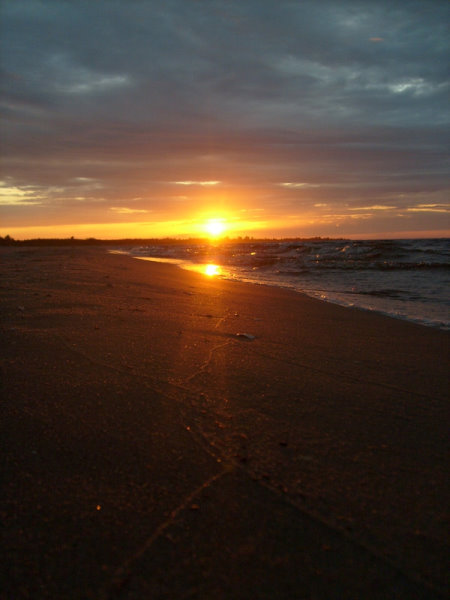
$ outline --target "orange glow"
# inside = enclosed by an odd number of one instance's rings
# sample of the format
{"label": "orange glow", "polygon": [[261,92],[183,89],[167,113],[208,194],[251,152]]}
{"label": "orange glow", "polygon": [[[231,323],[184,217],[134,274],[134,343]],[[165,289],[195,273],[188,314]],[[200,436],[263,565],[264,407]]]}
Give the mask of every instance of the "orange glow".
{"label": "orange glow", "polygon": [[213,277],[211,276],[216,276],[221,274],[221,270],[219,265],[214,264],[208,264],[204,266],[204,273],[208,276]]}
{"label": "orange glow", "polygon": [[208,235],[213,238],[221,236],[226,230],[227,226],[223,218],[214,218],[207,220],[205,224],[204,223],[204,228]]}

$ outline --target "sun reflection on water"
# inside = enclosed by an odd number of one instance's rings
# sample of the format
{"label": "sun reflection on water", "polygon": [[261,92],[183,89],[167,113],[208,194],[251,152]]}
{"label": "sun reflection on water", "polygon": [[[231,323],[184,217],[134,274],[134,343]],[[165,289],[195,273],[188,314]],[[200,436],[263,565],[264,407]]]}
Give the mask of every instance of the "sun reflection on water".
{"label": "sun reflection on water", "polygon": [[220,275],[221,274],[221,270],[219,265],[213,264],[207,264],[203,266],[204,270],[204,274],[211,277]]}

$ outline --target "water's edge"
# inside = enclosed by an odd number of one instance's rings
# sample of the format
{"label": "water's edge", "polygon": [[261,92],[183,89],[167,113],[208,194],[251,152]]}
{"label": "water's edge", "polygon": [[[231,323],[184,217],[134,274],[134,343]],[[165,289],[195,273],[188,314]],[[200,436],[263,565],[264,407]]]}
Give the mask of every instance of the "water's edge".
{"label": "water's edge", "polygon": [[343,306],[362,309],[444,330],[450,329],[450,239],[416,239],[408,240],[351,241],[347,240],[289,240],[230,242],[218,244],[179,242],[129,248],[117,250],[135,257],[174,264],[181,268],[199,271],[206,275],[294,290],[314,298]]}

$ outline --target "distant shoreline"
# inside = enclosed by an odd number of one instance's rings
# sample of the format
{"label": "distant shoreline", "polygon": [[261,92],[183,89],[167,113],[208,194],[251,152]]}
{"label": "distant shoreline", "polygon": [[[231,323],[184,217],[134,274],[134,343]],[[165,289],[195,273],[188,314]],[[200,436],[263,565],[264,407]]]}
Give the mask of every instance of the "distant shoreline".
{"label": "distant shoreline", "polygon": [[[257,238],[249,236],[241,237],[222,237],[217,239],[192,237],[188,238],[139,238],[105,239],[89,238],[83,239],[73,238],[37,238],[22,240],[17,240],[8,235],[4,237],[0,237],[0,246],[36,246],[40,247],[51,246],[101,246],[160,245],[207,244],[213,245],[224,244],[244,243],[299,242],[326,241],[364,241],[363,238],[355,240],[345,237],[324,237],[320,236],[306,237]],[[386,239],[447,239],[447,236],[430,237],[424,236],[423,238],[419,237],[413,238],[376,238],[380,241]],[[376,241],[378,240],[367,237],[367,241]]]}
{"label": "distant shoreline", "polygon": [[72,237],[70,238],[37,238],[25,240],[16,240],[9,236],[4,237],[0,237],[0,246],[94,246],[103,246],[158,245],[208,244],[246,243],[277,242],[281,241],[290,242],[303,242],[337,240],[343,240],[347,238],[320,237],[320,236],[304,238],[300,237],[276,238],[254,238],[249,236],[232,238],[228,237],[222,237],[217,239],[192,237],[190,238],[135,238],[113,239],[100,239],[94,238],[80,239]]}

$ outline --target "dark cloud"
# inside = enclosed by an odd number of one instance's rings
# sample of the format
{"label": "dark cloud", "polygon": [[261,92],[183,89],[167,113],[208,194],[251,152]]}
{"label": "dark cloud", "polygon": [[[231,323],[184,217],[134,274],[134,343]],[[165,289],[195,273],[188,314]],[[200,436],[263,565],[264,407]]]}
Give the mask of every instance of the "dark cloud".
{"label": "dark cloud", "polygon": [[[184,203],[186,212],[204,200],[198,190],[187,190],[181,203],[175,181],[219,181],[222,197],[231,198],[233,189],[246,190],[248,206],[258,205],[274,216],[326,203],[340,214],[358,202],[373,207],[383,202],[398,209],[424,205],[427,193],[444,197],[448,184],[448,30],[450,6],[445,0],[334,1],[216,0],[130,0],[126,1],[2,0],[1,9],[2,163],[3,192],[0,207],[9,226],[29,225],[40,214],[55,222],[77,223],[83,212],[96,222],[129,219],[130,214],[146,220],[149,210],[156,219]],[[418,209],[413,228],[429,227],[430,215]],[[374,209],[372,227],[384,227]],[[281,183],[316,185],[283,187]]]}

